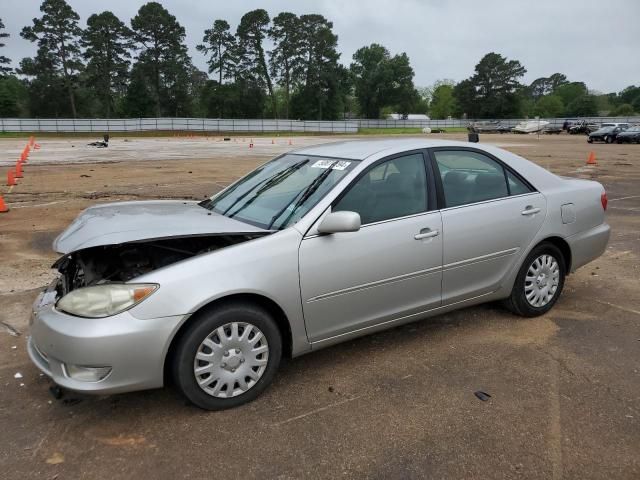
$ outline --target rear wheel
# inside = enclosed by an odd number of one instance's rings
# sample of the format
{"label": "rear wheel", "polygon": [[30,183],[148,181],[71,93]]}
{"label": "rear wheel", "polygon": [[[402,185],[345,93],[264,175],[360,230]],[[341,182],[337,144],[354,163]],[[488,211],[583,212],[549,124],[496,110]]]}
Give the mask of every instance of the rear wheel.
{"label": "rear wheel", "polygon": [[187,399],[200,408],[211,410],[219,410],[234,407],[255,399],[271,382],[279,365],[282,349],[282,341],[277,327],[271,316],[259,307],[246,303],[239,302],[220,306],[200,314],[181,337],[174,358],[172,369],[175,385]]}
{"label": "rear wheel", "polygon": [[613,142],[614,138],[610,136],[606,136],[605,138],[605,142],[608,144],[614,143]]}
{"label": "rear wheel", "polygon": [[509,310],[520,316],[531,317],[542,315],[551,309],[559,297],[563,289],[566,272],[565,260],[561,252],[554,244],[543,242],[534,248],[525,259],[517,276],[510,296],[504,303]]}

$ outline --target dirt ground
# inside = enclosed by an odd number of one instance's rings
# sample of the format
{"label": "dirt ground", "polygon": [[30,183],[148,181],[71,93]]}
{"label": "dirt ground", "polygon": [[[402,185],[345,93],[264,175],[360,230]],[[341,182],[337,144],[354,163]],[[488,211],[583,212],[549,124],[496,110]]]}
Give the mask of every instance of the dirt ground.
{"label": "dirt ground", "polygon": [[[49,382],[29,361],[25,346],[31,302],[52,276],[49,267],[57,257],[50,249],[51,241],[82,209],[99,202],[138,199],[177,198],[202,199],[276,154],[304,145],[342,139],[334,137],[303,137],[258,138],[249,149],[250,137],[225,143],[219,138],[115,138],[108,149],[86,148],[87,139],[37,139],[42,148],[31,155],[20,184],[9,192],[3,185],[0,191],[11,210],[0,217],[0,478],[86,479],[121,478],[355,478],[640,478],[640,145],[588,145],[583,136],[481,135],[481,142],[498,144],[559,174],[594,179],[604,183],[609,197],[608,221],[613,228],[609,248],[601,258],[570,276],[558,304],[544,318],[518,319],[494,304],[466,309],[356,340],[286,362],[272,385],[256,402],[230,411],[208,413],[187,405],[170,389],[103,397],[87,397],[69,393],[57,401],[48,393]],[[26,143],[23,139],[0,139],[0,173],[3,177]],[[584,166],[590,150],[596,153],[598,167]],[[478,389],[492,395],[486,403],[473,396]]]}

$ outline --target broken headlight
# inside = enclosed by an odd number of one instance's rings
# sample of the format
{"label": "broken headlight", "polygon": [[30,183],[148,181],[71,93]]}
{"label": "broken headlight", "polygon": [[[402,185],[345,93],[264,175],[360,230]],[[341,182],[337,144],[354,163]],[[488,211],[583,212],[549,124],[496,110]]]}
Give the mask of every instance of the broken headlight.
{"label": "broken headlight", "polygon": [[57,309],[76,316],[92,318],[102,318],[117,314],[129,309],[142,301],[158,289],[159,285],[155,284],[118,284],[114,283],[80,288],[72,291],[60,299],[57,304]]}

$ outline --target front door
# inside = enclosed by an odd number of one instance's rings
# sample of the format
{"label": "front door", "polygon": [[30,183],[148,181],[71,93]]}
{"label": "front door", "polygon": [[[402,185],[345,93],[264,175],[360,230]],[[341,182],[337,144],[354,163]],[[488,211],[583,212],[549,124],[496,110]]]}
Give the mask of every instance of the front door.
{"label": "front door", "polygon": [[442,225],[440,214],[429,201],[431,196],[423,152],[416,152],[378,162],[363,173],[332,206],[333,211],[355,211],[361,215],[362,226],[359,231],[326,235],[311,235],[301,242],[299,258],[302,300],[307,332],[311,342],[316,342],[438,307],[441,299]]}

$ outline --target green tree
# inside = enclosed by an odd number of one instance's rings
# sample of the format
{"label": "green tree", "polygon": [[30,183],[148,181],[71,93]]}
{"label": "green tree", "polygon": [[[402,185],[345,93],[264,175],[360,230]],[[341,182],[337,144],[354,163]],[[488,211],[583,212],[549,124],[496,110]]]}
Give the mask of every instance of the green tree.
{"label": "green tree", "polygon": [[519,91],[522,86],[518,80],[526,73],[526,69],[516,60],[508,60],[501,55],[493,52],[484,56],[475,67],[475,73],[471,79],[476,91],[476,100],[480,105],[480,116],[486,118],[505,118],[520,116],[520,102]]}
{"label": "green tree", "polygon": [[536,79],[529,85],[528,90],[531,97],[536,101],[545,95],[549,94],[552,91],[550,79],[546,77],[541,77]]}
{"label": "green tree", "polygon": [[236,48],[236,42],[235,38],[230,32],[230,25],[224,20],[219,19],[214,21],[212,28],[205,30],[202,43],[196,46],[197,50],[209,56],[207,62],[209,66],[209,73],[218,72],[218,83],[222,84],[224,78],[230,78],[233,74],[233,68],[235,61],[234,52]]}
{"label": "green tree", "polygon": [[593,116],[598,115],[597,103],[594,95],[586,94],[576,98],[570,103],[567,105],[566,112],[566,116]]}
{"label": "green tree", "polygon": [[430,117],[434,119],[445,119],[453,115],[456,109],[456,104],[454,94],[454,86],[450,83],[441,83],[434,88],[431,95],[431,100],[429,110]]}
{"label": "green tree", "polygon": [[100,99],[104,109],[104,115],[109,118],[115,106],[115,98],[125,91],[131,55],[130,51],[133,47],[131,30],[110,11],[106,11],[99,14],[92,14],[87,21],[87,28],[83,33],[82,44],[85,48],[84,57],[88,62],[86,66],[87,84],[94,89],[96,97]]}
{"label": "green tree", "polygon": [[378,44],[372,44],[356,51],[353,57],[354,61],[351,65],[351,71],[354,79],[355,89],[355,94],[359,102],[361,111],[368,118],[379,118],[382,108],[386,106],[399,105],[401,112],[406,114],[418,97],[413,81],[414,72],[410,65],[408,57],[405,53],[392,57],[386,48]]}
{"label": "green tree", "polygon": [[466,117],[472,119],[480,117],[480,106],[477,100],[477,95],[475,87],[471,78],[469,78],[458,83],[454,87],[453,94],[455,102],[455,108],[456,116],[461,117]]}
{"label": "green tree", "polygon": [[0,117],[18,117],[27,116],[28,112],[28,90],[24,82],[13,75],[4,75],[0,77]]}
{"label": "green tree", "polygon": [[[4,75],[8,74],[12,72],[12,68],[5,66],[10,64],[11,60],[6,56],[0,55],[0,75]],[[9,37],[9,34],[3,31],[5,28],[1,18],[0,21],[0,48],[6,47],[4,42],[3,44],[3,39]]]}
{"label": "green tree", "polygon": [[77,117],[74,89],[74,82],[78,73],[82,68],[79,39],[83,32],[78,25],[79,15],[63,0],[44,0],[39,9],[43,14],[41,18],[33,18],[33,26],[25,26],[20,33],[22,37],[32,42],[37,42],[38,48],[38,56],[41,60],[46,57],[49,61],[45,63],[37,60],[31,63],[37,70],[23,69],[27,75],[31,74],[36,76],[41,75],[50,75],[52,72],[44,72],[39,69],[49,63],[49,67],[53,72],[62,74],[73,117]]}
{"label": "green tree", "polygon": [[631,104],[636,111],[640,111],[640,86],[631,85],[620,92],[618,96],[620,105],[625,104]]}
{"label": "green tree", "polygon": [[568,83],[567,77],[563,74],[559,73],[554,73],[548,78],[550,85],[550,92],[548,93],[554,93],[559,87]]}
{"label": "green tree", "polygon": [[622,104],[609,113],[610,116],[630,116],[634,115],[635,111],[635,107],[630,104],[626,103]]}
{"label": "green tree", "polygon": [[338,62],[340,55],[337,51],[338,36],[333,33],[333,24],[321,15],[312,14],[300,16],[304,35],[301,49],[303,57],[300,75],[301,84],[296,93],[294,100],[295,106],[294,111],[299,118],[312,119],[337,119],[343,111],[345,98],[349,85],[350,78],[348,73]]}
{"label": "green tree", "polygon": [[542,117],[547,117],[551,118],[561,116],[565,109],[564,105],[561,98],[556,95],[551,94],[543,96],[539,99],[534,108],[535,115]]}
{"label": "green tree", "polygon": [[134,37],[141,50],[137,58],[139,66],[138,74],[146,78],[150,85],[150,90],[154,103],[156,116],[170,115],[175,116],[188,114],[190,109],[189,94],[190,74],[192,70],[191,61],[184,43],[185,31],[173,15],[157,2],[150,2],[143,5],[131,21]]}
{"label": "green tree", "polygon": [[142,64],[139,63],[134,65],[130,73],[130,79],[123,102],[122,110],[127,117],[150,117],[154,115],[156,110],[156,98],[149,84],[147,75]]}
{"label": "green tree", "polygon": [[269,37],[275,45],[270,53],[269,64],[272,77],[278,78],[279,85],[283,88],[284,98],[284,118],[289,118],[290,97],[293,86],[299,82],[303,66],[303,58],[302,54],[304,33],[302,20],[291,12],[282,12],[273,18],[273,24],[269,32]]}
{"label": "green tree", "polygon": [[[269,71],[265,52],[263,42],[269,31],[269,25],[270,19],[268,13],[263,9],[257,9],[247,13],[242,17],[237,29],[236,35],[238,44],[237,51],[240,73],[243,78],[252,77],[259,83],[264,82],[268,91],[271,101],[273,114],[276,115],[277,109],[272,80]],[[255,76],[252,72],[256,72]]]}
{"label": "green tree", "polygon": [[583,96],[587,95],[588,91],[586,85],[582,82],[572,82],[562,85],[555,90],[555,94],[562,98],[563,103],[567,106],[575,101],[579,98]]}

